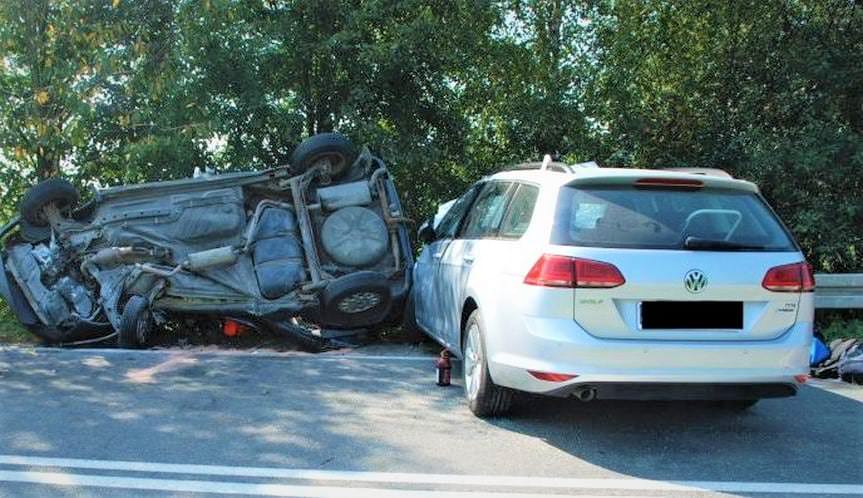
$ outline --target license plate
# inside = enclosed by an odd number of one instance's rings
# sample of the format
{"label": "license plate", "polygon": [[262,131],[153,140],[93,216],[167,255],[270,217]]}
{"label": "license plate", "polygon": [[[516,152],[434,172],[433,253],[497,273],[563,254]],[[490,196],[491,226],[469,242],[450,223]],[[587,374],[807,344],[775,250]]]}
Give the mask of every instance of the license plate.
{"label": "license plate", "polygon": [[738,330],[743,328],[743,302],[715,301],[654,301],[641,303],[641,328],[647,330],[664,329],[731,329]]}

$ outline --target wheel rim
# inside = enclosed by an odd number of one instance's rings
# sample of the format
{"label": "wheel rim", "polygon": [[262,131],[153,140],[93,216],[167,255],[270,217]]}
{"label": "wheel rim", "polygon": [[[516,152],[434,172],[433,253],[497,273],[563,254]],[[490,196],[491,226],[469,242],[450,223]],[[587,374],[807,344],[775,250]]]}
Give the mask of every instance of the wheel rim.
{"label": "wheel rim", "polygon": [[62,203],[58,201],[54,201],[46,204],[39,209],[36,217],[39,223],[44,226],[50,224],[51,218],[51,212],[55,211],[63,217],[68,217],[69,205],[66,203]]}
{"label": "wheel rim", "polygon": [[313,164],[325,161],[329,163],[329,168],[331,173],[335,174],[340,172],[345,166],[346,162],[346,158],[342,155],[338,153],[327,153],[321,155],[317,157],[313,160]]}
{"label": "wheel rim", "polygon": [[475,399],[478,393],[481,382],[482,371],[483,367],[482,349],[480,345],[480,337],[478,325],[474,323],[469,327],[465,346],[464,357],[464,381],[467,397],[471,400]]}
{"label": "wheel rim", "polygon": [[381,297],[377,292],[365,291],[353,294],[339,302],[337,308],[344,313],[353,314],[360,313],[371,309],[378,305],[382,301]]}

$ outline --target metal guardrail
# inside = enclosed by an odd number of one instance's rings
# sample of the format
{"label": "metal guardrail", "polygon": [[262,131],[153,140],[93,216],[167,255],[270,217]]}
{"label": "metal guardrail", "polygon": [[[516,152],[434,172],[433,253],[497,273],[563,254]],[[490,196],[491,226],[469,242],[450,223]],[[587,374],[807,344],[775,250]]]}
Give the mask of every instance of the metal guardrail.
{"label": "metal guardrail", "polygon": [[863,308],[863,273],[858,274],[816,274],[815,306],[819,309],[842,309]]}

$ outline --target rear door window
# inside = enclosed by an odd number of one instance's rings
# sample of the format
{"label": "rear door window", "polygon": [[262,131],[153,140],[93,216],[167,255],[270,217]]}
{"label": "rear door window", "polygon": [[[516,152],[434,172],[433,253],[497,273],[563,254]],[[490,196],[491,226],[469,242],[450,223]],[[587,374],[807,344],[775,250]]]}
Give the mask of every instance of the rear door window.
{"label": "rear door window", "polygon": [[512,183],[508,182],[493,181],[487,183],[477,198],[465,221],[460,238],[475,239],[492,236],[496,233],[505,212],[508,196]]}
{"label": "rear door window", "polygon": [[519,184],[499,230],[499,237],[515,239],[520,238],[526,231],[530,223],[539,191],[537,186],[525,184]]}
{"label": "rear door window", "polygon": [[631,248],[679,249],[698,247],[715,250],[796,251],[796,247],[785,229],[760,197],[752,193],[733,190],[709,189],[695,191],[663,189],[638,189],[628,186],[577,188],[568,186],[563,188],[559,197],[551,243],[566,245]]}

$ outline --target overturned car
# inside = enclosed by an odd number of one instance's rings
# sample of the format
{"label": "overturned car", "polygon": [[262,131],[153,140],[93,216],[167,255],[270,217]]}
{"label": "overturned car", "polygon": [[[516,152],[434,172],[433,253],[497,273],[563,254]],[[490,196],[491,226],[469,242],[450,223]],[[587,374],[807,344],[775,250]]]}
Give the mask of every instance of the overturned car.
{"label": "overturned car", "polygon": [[134,347],[146,344],[154,328],[174,317],[216,319],[285,333],[309,349],[323,342],[300,323],[310,322],[329,329],[369,328],[396,320],[410,285],[411,252],[406,223],[393,181],[383,161],[365,147],[358,153],[345,135],[329,133],[312,136],[295,149],[289,166],[262,171],[222,174],[196,173],[195,178],[98,189],[88,203],[79,206],[79,193],[67,180],[51,179],[32,187],[20,202],[20,214],[2,229],[3,249],[0,261],[0,293],[23,325],[47,343],[66,344],[116,336],[119,346]]}

